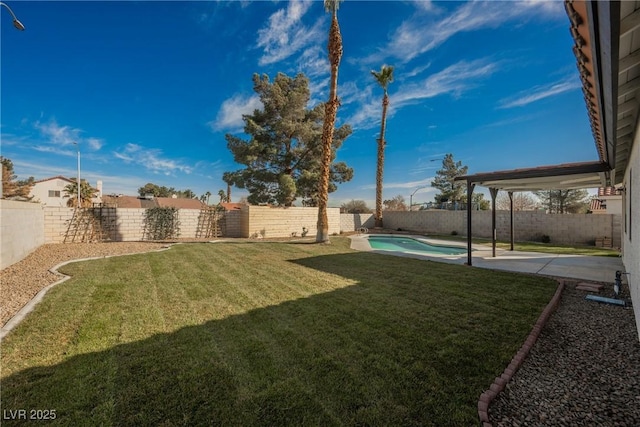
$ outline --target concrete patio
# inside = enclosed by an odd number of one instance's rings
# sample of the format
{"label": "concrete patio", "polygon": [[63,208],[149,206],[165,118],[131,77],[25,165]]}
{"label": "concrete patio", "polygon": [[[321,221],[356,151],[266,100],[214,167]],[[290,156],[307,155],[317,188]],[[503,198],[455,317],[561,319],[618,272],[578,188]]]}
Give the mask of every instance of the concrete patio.
{"label": "concrete patio", "polygon": [[[513,251],[496,249],[496,257],[492,257],[492,248],[482,245],[473,245],[472,262],[473,267],[534,274],[557,277],[562,277],[597,282],[614,282],[616,269],[624,271],[624,266],[620,257],[611,257],[572,255],[562,255],[541,253]],[[466,264],[467,254],[454,256],[448,255],[431,255],[372,249],[367,239],[368,235],[353,235],[351,239],[351,248],[356,250],[373,252],[388,255],[400,256],[456,264]],[[436,245],[451,246],[466,248],[466,245],[457,244],[453,242],[415,236],[401,235]]]}

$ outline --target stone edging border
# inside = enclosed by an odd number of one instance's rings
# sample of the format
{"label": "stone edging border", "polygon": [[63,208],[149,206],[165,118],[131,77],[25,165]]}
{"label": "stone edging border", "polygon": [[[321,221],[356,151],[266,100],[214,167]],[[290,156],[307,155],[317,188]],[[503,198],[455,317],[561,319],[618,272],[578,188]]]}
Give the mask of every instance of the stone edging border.
{"label": "stone edging border", "polygon": [[84,261],[109,258],[113,257],[126,256],[154,252],[159,252],[167,250],[171,248],[171,245],[155,250],[144,252],[134,252],[126,254],[110,255],[75,259],[66,261],[58,264],[47,271],[62,277],[61,279],[44,287],[11,318],[7,322],[0,330],[0,343],[7,334],[21,323],[21,322],[34,308],[44,297],[47,292],[55,286],[64,282],[71,278],[71,277],[58,272],[59,268],[71,263]]}
{"label": "stone edging border", "polygon": [[482,393],[479,398],[478,405],[478,414],[482,427],[492,427],[489,418],[488,410],[491,403],[499,393],[501,393],[525,360],[551,315],[556,310],[566,283],[564,280],[558,280],[558,286],[556,292],[539,317],[524,343],[518,351],[502,374],[494,380],[489,389]]}

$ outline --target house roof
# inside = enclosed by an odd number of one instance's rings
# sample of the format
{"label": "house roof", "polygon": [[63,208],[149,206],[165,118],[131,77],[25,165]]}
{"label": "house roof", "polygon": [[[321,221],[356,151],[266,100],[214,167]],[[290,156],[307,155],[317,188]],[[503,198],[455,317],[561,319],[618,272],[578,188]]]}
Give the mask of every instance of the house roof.
{"label": "house roof", "polygon": [[200,209],[207,205],[196,199],[176,198],[158,197],[150,199],[141,198],[134,196],[103,196],[103,205],[121,208],[144,208],[142,209],[157,207],[174,207],[180,209]]}
{"label": "house roof", "polygon": [[640,100],[637,95],[640,89],[640,2],[615,2],[575,0],[565,0],[565,7],[570,23],[570,28],[574,43],[573,49],[582,84],[586,107],[599,160],[590,164],[576,164],[548,166],[526,169],[476,174],[457,178],[474,184],[511,191],[520,191],[548,189],[605,187],[622,183],[634,140]]}
{"label": "house roof", "polygon": [[55,177],[51,177],[35,181],[35,183],[39,183],[49,181],[58,179],[66,181],[72,183],[76,182],[76,180],[73,180],[69,178],[62,176],[53,176]]}
{"label": "house roof", "polygon": [[240,210],[244,204],[240,203],[221,203],[221,205],[224,209],[228,211],[233,210]]}
{"label": "house roof", "polygon": [[156,197],[154,199],[159,207],[174,207],[180,209],[201,209],[207,205],[201,201],[197,199],[177,198]]}

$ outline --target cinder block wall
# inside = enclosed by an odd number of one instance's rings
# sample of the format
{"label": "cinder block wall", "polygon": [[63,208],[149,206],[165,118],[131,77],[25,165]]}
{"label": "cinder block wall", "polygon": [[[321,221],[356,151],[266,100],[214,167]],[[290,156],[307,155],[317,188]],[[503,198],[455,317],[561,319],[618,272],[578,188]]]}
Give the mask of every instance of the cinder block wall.
{"label": "cinder block wall", "polygon": [[224,235],[227,237],[242,237],[246,233],[248,236],[248,227],[244,227],[245,220],[244,219],[246,216],[248,219],[248,210],[247,212],[239,210],[232,210],[226,212],[225,217],[225,231]]}
{"label": "cinder block wall", "polygon": [[[279,208],[256,206],[244,206],[240,209],[227,212],[224,237],[249,237],[253,235],[264,235],[264,237],[289,237],[295,232],[297,236],[302,236],[302,227],[308,228],[308,236],[316,235],[317,208],[305,208],[301,207]],[[145,216],[145,209],[125,208],[102,208],[102,224],[104,229],[109,231],[109,238],[113,241],[140,241],[144,238]],[[63,242],[68,225],[73,216],[73,208],[47,207],[44,210],[44,219],[45,241],[49,243]],[[197,233],[200,210],[190,209],[182,209],[177,212],[180,223],[180,238],[195,238]],[[340,216],[338,208],[328,208],[329,224],[329,234],[340,233]]]}
{"label": "cinder block wall", "polygon": [[[318,208],[300,207],[290,207],[286,208],[262,206],[242,206],[244,224],[242,237],[250,237],[256,235],[260,235],[266,238],[281,237],[289,237],[295,232],[297,236],[301,236],[304,227],[308,229],[308,236],[315,236],[317,231]],[[328,208],[327,210],[329,225],[329,234],[340,233],[340,215],[339,208]]]}
{"label": "cinder block wall", "polygon": [[45,243],[54,243],[63,242],[65,234],[67,230],[68,222],[72,219],[74,208],[48,206],[44,208],[44,223]]}
{"label": "cinder block wall", "polygon": [[[516,211],[514,215],[514,237],[516,241],[538,241],[542,235],[548,235],[552,242],[564,244],[592,244],[597,237],[610,237],[614,247],[621,247],[621,235],[619,231],[621,216],[608,214],[603,215],[581,214],[547,214],[541,211]],[[450,234],[455,231],[459,235],[467,235],[467,211],[426,210],[409,212],[393,211],[385,211],[383,217],[384,228],[394,230],[400,229],[430,234]],[[492,233],[491,222],[491,211],[472,211],[472,232],[475,237],[491,238]],[[341,231],[353,231],[358,228],[357,223],[369,228],[373,227],[373,215],[366,217],[361,214],[341,214]],[[510,240],[510,213],[506,211],[496,211],[496,231],[498,240]]]}
{"label": "cinder block wall", "polygon": [[41,245],[45,243],[45,237],[44,214],[42,205],[34,203],[13,201],[0,199],[0,270],[19,261],[31,253]]}
{"label": "cinder block wall", "polygon": [[343,232],[353,231],[357,230],[362,227],[369,228],[373,228],[375,224],[374,214],[370,213],[364,213],[360,214],[340,214],[340,231]]}

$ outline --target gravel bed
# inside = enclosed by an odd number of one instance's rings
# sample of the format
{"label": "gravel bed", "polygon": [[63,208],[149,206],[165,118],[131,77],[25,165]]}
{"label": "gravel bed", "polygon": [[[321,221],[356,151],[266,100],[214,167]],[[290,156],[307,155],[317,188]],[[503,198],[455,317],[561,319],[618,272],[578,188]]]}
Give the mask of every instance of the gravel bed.
{"label": "gravel bed", "polygon": [[[552,315],[526,360],[502,393],[498,395],[489,407],[489,420],[495,426],[640,426],[640,344],[634,318],[633,309],[590,301],[585,299],[588,292],[576,290],[575,285],[567,284],[556,312]],[[612,284],[605,284],[605,289],[599,295],[613,298]],[[629,298],[626,288],[623,297]]]}
{"label": "gravel bed", "polygon": [[48,285],[60,280],[60,276],[52,273],[48,270],[61,263],[69,260],[93,257],[102,257],[110,255],[119,255],[152,251],[167,246],[162,243],[140,242],[110,242],[106,243],[81,243],[59,244],[46,244],[41,246],[22,260],[0,271],[0,325],[4,325],[29,301],[42,289]]}

